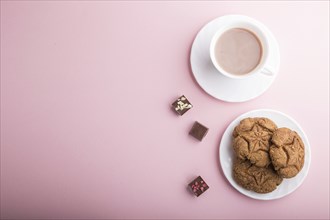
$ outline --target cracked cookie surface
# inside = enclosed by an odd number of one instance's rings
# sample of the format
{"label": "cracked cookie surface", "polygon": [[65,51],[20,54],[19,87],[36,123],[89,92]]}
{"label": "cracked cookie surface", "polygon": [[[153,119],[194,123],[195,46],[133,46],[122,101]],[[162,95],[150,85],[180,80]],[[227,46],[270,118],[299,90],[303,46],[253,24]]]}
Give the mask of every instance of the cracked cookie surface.
{"label": "cracked cookie surface", "polygon": [[271,142],[274,144],[270,146],[270,150],[269,152],[272,163],[275,169],[280,176],[286,178],[290,178],[295,176],[299,173],[302,168],[304,164],[305,151],[303,142],[300,137],[296,132],[291,130],[287,128],[278,128],[274,133]]}
{"label": "cracked cookie surface", "polygon": [[236,126],[233,132],[233,136],[234,138],[233,143],[233,147],[236,154],[239,159],[244,160],[249,160],[253,164],[258,167],[267,167],[271,162],[269,155],[269,150],[271,143],[270,141],[272,137],[273,133],[277,128],[276,124],[268,118],[256,117],[258,118],[246,118],[241,121],[239,125]]}
{"label": "cracked cookie surface", "polygon": [[233,172],[233,176],[236,182],[245,189],[254,191],[258,193],[268,193],[274,191],[277,187],[281,183],[283,179],[276,173],[272,166],[265,168],[261,168],[256,166],[252,164],[247,160],[244,161],[237,158],[234,164]]}

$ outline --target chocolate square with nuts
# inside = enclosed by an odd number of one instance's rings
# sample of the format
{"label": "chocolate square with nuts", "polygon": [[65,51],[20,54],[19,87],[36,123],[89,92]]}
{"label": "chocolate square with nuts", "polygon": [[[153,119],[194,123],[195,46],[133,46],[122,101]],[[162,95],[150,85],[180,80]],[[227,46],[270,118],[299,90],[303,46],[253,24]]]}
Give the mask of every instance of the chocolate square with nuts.
{"label": "chocolate square with nuts", "polygon": [[196,121],[190,131],[189,134],[194,137],[200,141],[202,141],[202,140],[206,135],[208,131],[208,128]]}
{"label": "chocolate square with nuts", "polygon": [[184,95],[180,96],[172,105],[173,109],[180,115],[182,115],[186,112],[193,107],[192,105]]}
{"label": "chocolate square with nuts", "polygon": [[208,189],[209,189],[209,187],[206,183],[202,178],[203,177],[199,176],[197,178],[192,181],[189,185],[189,187],[192,191],[197,197],[201,195],[203,193]]}

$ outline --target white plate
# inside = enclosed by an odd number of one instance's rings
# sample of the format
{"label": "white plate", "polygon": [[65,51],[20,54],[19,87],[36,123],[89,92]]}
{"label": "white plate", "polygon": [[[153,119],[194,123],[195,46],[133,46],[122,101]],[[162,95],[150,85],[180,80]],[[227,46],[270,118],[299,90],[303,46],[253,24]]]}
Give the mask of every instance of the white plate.
{"label": "white plate", "polygon": [[[295,120],[281,112],[273,110],[265,109],[259,109],[261,110],[256,110],[245,113],[236,118],[227,128],[223,135],[220,145],[220,163],[224,174],[231,185],[237,190],[241,193],[247,196],[255,199],[264,200],[268,200],[277,199],[285,196],[291,193],[295,190],[300,186],[307,175],[310,166],[311,160],[311,151],[309,142],[306,135],[302,129]],[[283,182],[273,192],[265,194],[261,194],[251,191],[245,189],[240,186],[234,181],[232,173],[233,165],[233,161],[235,157],[232,147],[232,134],[233,130],[239,123],[242,119],[248,117],[266,117],[270,119],[276,123],[278,127],[286,127],[297,132],[303,140],[305,147],[305,160],[304,165],[302,169],[295,177],[287,179],[283,179]]]}
{"label": "white plate", "polygon": [[[249,17],[240,15],[226,15],[213,20],[207,24],[200,30],[195,39],[192,46],[190,60],[193,74],[198,84],[210,95],[221,100],[231,102],[242,102],[250,100],[257,97],[266,91],[270,86],[274,80],[278,72],[280,63],[280,54],[278,44],[272,33],[268,29],[265,25]],[[252,22],[264,31],[270,43],[270,55],[268,64],[275,72],[274,76],[269,76],[262,74],[257,74],[246,79],[231,79],[222,75],[216,70],[211,61],[209,53],[210,42],[213,36],[221,26],[238,20],[247,20]]]}

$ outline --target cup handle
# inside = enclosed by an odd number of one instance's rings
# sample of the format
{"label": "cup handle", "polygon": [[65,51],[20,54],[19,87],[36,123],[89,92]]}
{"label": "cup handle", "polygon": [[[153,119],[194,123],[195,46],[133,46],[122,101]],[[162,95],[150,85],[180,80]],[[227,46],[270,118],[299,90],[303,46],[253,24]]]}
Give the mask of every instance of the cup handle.
{"label": "cup handle", "polygon": [[264,67],[261,72],[263,74],[269,76],[274,76],[275,74],[275,73],[274,69],[268,66],[266,67]]}

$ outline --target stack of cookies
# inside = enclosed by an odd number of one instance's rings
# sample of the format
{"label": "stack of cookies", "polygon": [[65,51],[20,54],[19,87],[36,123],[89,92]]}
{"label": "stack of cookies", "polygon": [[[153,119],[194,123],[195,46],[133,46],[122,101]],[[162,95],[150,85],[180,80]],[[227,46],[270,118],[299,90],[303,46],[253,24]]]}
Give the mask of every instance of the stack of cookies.
{"label": "stack of cookies", "polygon": [[246,118],[240,121],[240,124],[236,126],[233,132],[233,148],[236,155],[236,160],[234,161],[233,174],[235,181],[245,189],[254,191],[258,193],[268,193],[274,191],[284,178],[291,178],[297,175],[303,167],[305,154],[303,141],[297,133],[287,128],[278,128],[274,122],[267,118],[263,118]]}

